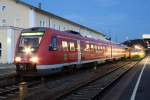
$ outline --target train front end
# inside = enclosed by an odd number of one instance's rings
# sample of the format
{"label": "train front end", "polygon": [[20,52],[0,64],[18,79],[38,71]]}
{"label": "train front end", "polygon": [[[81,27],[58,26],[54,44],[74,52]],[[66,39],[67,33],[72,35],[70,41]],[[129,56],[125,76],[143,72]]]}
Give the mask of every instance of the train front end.
{"label": "train front end", "polygon": [[32,73],[32,74],[37,72],[37,70],[36,65],[40,63],[39,61],[38,52],[39,48],[45,32],[45,29],[43,28],[33,28],[29,29],[26,29],[22,31],[20,36],[18,40],[17,46],[16,47],[16,51],[15,55],[14,62],[16,66],[16,71],[19,75],[20,74]]}

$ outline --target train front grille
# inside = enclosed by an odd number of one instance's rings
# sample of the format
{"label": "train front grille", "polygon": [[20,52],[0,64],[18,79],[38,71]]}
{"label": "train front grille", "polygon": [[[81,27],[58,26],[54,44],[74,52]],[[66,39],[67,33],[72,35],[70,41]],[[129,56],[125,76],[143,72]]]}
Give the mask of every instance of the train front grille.
{"label": "train front grille", "polygon": [[28,64],[22,64],[18,66],[20,68],[17,68],[17,71],[22,72],[37,72],[36,65]]}

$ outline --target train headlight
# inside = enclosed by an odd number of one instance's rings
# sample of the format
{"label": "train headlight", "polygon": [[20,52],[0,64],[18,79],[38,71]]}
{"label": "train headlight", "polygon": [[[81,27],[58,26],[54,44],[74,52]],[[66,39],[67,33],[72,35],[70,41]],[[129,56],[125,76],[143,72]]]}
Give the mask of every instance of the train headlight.
{"label": "train headlight", "polygon": [[34,50],[34,49],[29,47],[25,47],[23,51],[27,54],[31,54]]}
{"label": "train headlight", "polygon": [[38,63],[38,59],[39,61],[38,57],[34,57],[30,58],[30,61],[33,63]]}
{"label": "train headlight", "polygon": [[15,62],[20,62],[21,61],[21,57],[16,57],[15,60]]}

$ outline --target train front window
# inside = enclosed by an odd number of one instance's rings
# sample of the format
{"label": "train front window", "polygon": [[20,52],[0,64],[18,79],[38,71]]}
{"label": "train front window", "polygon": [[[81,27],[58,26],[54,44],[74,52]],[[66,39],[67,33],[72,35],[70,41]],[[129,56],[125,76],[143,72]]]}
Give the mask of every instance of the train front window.
{"label": "train front window", "polygon": [[34,49],[34,50],[38,48],[41,41],[42,37],[44,33],[42,32],[36,32],[34,33],[22,33],[21,36],[20,41],[19,48],[22,49],[26,47],[30,47]]}

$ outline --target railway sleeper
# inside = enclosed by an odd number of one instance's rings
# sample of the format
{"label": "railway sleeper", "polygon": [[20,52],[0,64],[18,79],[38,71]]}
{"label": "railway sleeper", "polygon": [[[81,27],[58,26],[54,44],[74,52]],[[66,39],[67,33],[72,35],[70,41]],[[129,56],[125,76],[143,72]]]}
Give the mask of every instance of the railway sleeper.
{"label": "railway sleeper", "polygon": [[0,96],[0,100],[8,100],[8,97],[2,96]]}

